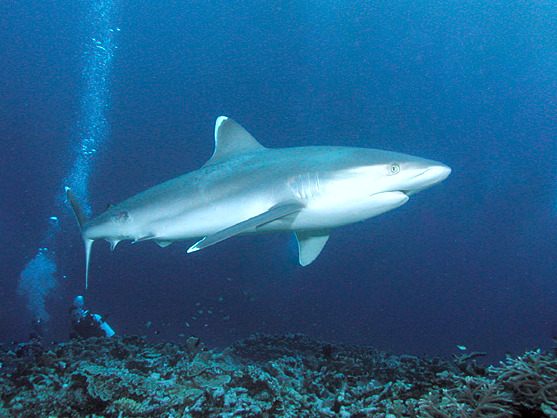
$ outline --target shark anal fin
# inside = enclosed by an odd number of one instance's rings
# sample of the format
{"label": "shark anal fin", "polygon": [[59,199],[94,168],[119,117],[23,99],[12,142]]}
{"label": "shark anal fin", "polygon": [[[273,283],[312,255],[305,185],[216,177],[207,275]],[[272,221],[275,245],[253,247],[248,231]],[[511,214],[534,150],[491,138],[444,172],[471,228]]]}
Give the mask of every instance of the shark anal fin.
{"label": "shark anal fin", "polygon": [[254,228],[268,223],[283,217],[299,211],[303,209],[304,205],[298,202],[286,202],[272,207],[267,211],[232,226],[216,233],[208,236],[199,241],[186,251],[189,253],[208,247],[233,236],[240,234]]}
{"label": "shark anal fin", "polygon": [[322,231],[299,231],[295,233],[298,242],[299,254],[299,261],[300,265],[305,266],[313,262],[318,256],[324,247],[330,235],[330,230],[324,230]]}

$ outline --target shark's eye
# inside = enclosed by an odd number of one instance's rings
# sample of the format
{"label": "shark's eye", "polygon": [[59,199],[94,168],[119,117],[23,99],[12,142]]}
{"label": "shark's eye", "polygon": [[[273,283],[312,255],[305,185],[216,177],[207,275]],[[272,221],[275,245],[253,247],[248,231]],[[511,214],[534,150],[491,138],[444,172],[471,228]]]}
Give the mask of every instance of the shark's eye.
{"label": "shark's eye", "polygon": [[398,164],[394,163],[389,166],[389,173],[393,175],[398,173],[400,170],[400,166]]}
{"label": "shark's eye", "polygon": [[121,212],[114,214],[113,217],[114,221],[122,223],[126,221],[129,217],[129,213],[126,211],[121,211]]}

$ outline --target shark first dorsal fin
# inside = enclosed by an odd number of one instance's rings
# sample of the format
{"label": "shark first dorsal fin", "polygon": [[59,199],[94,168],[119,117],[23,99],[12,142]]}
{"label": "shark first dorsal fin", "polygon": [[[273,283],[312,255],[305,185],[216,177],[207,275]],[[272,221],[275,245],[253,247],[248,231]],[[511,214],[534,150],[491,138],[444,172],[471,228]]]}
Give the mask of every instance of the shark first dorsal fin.
{"label": "shark first dorsal fin", "polygon": [[220,163],[243,154],[259,150],[265,149],[255,138],[240,125],[233,120],[225,116],[221,116],[217,118],[215,126],[215,149],[213,155],[205,165],[206,166]]}

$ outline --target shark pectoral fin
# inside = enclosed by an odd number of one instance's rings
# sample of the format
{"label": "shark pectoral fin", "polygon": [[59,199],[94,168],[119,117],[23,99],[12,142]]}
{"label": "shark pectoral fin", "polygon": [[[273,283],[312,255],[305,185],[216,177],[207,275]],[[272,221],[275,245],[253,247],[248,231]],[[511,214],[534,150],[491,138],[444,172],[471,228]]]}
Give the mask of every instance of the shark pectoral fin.
{"label": "shark pectoral fin", "polygon": [[299,231],[295,233],[298,242],[299,254],[299,262],[301,266],[306,266],[313,262],[318,256],[324,247],[330,235],[330,230],[325,230],[323,231]]}
{"label": "shark pectoral fin", "polygon": [[172,244],[174,242],[172,241],[154,241],[162,248],[164,248]]}
{"label": "shark pectoral fin", "polygon": [[269,210],[216,233],[208,236],[199,241],[187,250],[188,253],[194,252],[215,244],[228,238],[245,232],[283,217],[297,212],[303,209],[304,205],[298,202],[292,201],[294,202],[287,202],[273,206]]}

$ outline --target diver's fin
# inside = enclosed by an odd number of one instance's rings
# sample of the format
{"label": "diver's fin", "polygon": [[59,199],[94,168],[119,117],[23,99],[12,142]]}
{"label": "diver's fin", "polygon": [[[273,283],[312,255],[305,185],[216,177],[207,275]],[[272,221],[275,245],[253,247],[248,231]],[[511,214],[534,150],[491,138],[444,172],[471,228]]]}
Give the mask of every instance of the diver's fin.
{"label": "diver's fin", "polygon": [[186,251],[189,253],[208,247],[233,236],[240,234],[254,228],[265,224],[299,211],[304,208],[304,205],[298,202],[292,201],[273,206],[269,210],[216,233],[208,236],[199,241]]}
{"label": "diver's fin", "polygon": [[215,147],[213,155],[205,165],[206,166],[220,163],[242,154],[259,150],[265,149],[255,138],[240,125],[233,120],[224,116],[217,117],[215,128]]}
{"label": "diver's fin", "polygon": [[305,266],[313,262],[318,256],[324,247],[330,235],[331,230],[324,230],[322,231],[299,231],[295,233],[298,242],[299,254],[299,261],[300,265]]}

